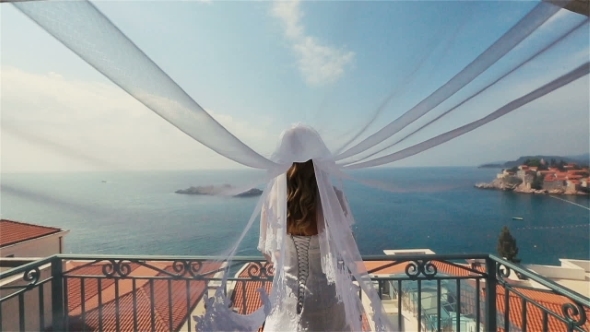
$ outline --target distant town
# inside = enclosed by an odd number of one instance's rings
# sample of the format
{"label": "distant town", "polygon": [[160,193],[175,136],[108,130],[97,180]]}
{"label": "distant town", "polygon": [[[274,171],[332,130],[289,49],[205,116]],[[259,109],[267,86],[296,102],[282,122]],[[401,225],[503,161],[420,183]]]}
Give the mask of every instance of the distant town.
{"label": "distant town", "polygon": [[523,164],[507,169],[503,169],[491,183],[479,183],[475,185],[477,188],[486,189],[495,189],[525,193],[542,194],[589,195],[590,171],[587,165],[580,165],[576,163],[568,163],[561,160],[552,159],[548,161],[542,158],[540,159],[533,158],[526,160]]}

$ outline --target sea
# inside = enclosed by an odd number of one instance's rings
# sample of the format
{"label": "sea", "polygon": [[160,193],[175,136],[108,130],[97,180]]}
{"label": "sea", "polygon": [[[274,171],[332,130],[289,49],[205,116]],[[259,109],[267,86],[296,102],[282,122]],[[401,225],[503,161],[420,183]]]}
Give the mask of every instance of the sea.
{"label": "sea", "polygon": [[[70,231],[65,240],[65,253],[91,254],[164,255],[215,255],[227,250],[240,235],[257,203],[258,197],[229,197],[182,195],[174,191],[194,186],[230,184],[236,186],[244,186],[263,178],[265,174],[244,170],[198,171],[39,173],[3,173],[1,180],[1,218],[62,228]],[[536,264],[559,264],[558,258],[590,259],[590,202],[588,197],[535,195],[477,189],[473,184],[491,181],[499,170],[468,167],[434,167],[430,168],[382,168],[352,172],[352,177],[362,181],[347,180],[342,184],[355,220],[354,231],[361,254],[377,255],[388,249],[409,249],[428,248],[440,254],[471,253],[496,253],[497,240],[503,226],[508,226],[517,243],[522,262]],[[247,234],[238,251],[239,255],[259,255],[256,249],[259,228],[256,223]],[[379,184],[378,188],[366,184]]]}

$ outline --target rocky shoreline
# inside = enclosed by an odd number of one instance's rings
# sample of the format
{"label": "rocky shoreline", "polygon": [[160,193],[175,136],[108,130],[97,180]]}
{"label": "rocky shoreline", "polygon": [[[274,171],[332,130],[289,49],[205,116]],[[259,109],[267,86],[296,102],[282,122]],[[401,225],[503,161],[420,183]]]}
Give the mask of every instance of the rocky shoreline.
{"label": "rocky shoreline", "polygon": [[511,178],[507,180],[505,179],[496,179],[489,183],[478,183],[474,186],[479,189],[495,190],[510,191],[518,193],[533,194],[565,195],[579,195],[588,196],[589,194],[585,192],[579,191],[569,191],[561,189],[554,189],[550,190],[536,189],[528,188],[522,185],[522,183],[516,180],[518,178]]}
{"label": "rocky shoreline", "polygon": [[[223,195],[228,193],[237,188],[227,184],[222,186],[200,186],[194,187],[192,186],[186,189],[181,189],[174,192],[178,194],[193,195]],[[262,194],[262,190],[255,188],[253,188],[243,192],[231,195],[233,197],[248,197],[259,196]]]}

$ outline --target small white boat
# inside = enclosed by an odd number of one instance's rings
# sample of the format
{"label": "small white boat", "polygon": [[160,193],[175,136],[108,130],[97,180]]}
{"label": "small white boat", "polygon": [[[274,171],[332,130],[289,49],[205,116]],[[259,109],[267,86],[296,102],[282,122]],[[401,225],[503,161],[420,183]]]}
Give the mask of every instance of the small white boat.
{"label": "small white boat", "polygon": [[522,217],[512,217],[512,219],[517,220],[524,220],[524,218]]}

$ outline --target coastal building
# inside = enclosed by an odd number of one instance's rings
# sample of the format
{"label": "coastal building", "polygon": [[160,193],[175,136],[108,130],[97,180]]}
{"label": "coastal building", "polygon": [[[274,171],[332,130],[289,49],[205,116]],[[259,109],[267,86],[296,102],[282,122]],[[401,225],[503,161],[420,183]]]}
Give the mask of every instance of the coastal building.
{"label": "coastal building", "polygon": [[524,189],[530,190],[536,174],[538,169],[538,167],[530,167],[526,165],[520,165],[516,175],[522,182],[521,187],[524,187]]}
{"label": "coastal building", "polygon": [[568,179],[567,181],[566,179],[566,191],[571,192],[577,192],[580,186],[580,182],[581,181],[572,179],[573,180]]}
{"label": "coastal building", "polygon": [[[49,256],[63,253],[64,243],[64,238],[70,231],[54,227],[50,227],[15,221],[3,219],[0,222],[0,259],[3,263],[0,267],[0,272],[8,271],[17,264],[28,261],[32,261]],[[24,309],[31,313],[31,317],[28,322],[33,326],[38,326],[44,318],[46,324],[51,324],[51,317],[41,317],[46,315],[42,312],[51,313],[51,301],[50,284],[44,284],[39,292],[28,293],[22,298],[25,303]],[[2,315],[0,331],[19,331],[19,308],[18,297],[4,302],[1,307]],[[0,291],[3,297],[6,293],[2,288],[18,287],[28,282],[20,278],[8,278],[0,281]],[[44,264],[39,268],[38,277],[47,278],[51,276],[50,264]],[[35,278],[34,273],[30,277]]]}
{"label": "coastal building", "polygon": [[[562,171],[555,167],[546,170],[537,171],[535,175],[543,177],[543,189],[548,191],[551,190],[558,190],[570,193],[574,193],[587,190],[584,189],[588,187],[588,181],[583,181],[588,177],[589,173],[588,168],[578,169],[572,169],[572,168]],[[576,166],[575,164],[569,164]]]}
{"label": "coastal building", "polygon": [[[560,266],[550,265],[525,264],[524,267],[544,277],[585,296],[590,297],[590,260],[560,259]],[[548,288],[532,280],[524,279],[525,284],[533,288],[541,290],[548,290]]]}
{"label": "coastal building", "polygon": [[543,185],[543,190],[551,191],[552,190],[563,190],[564,188],[565,179],[563,178],[558,178],[551,176],[547,176],[544,178]]}
{"label": "coastal building", "polygon": [[544,176],[556,173],[556,171],[552,170],[540,170],[539,172],[538,170],[536,174],[539,176]]}
{"label": "coastal building", "polygon": [[514,176],[514,172],[510,171],[506,169],[503,169],[501,173],[497,174],[497,178],[500,179],[502,179],[509,176]]}
{"label": "coastal building", "polygon": [[69,230],[63,230],[59,228],[43,226],[3,219],[0,222],[0,257],[6,258],[15,257],[46,257],[55,254],[63,253],[64,242],[64,238],[69,232]]}

